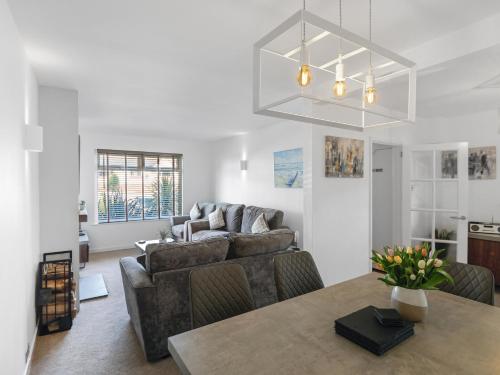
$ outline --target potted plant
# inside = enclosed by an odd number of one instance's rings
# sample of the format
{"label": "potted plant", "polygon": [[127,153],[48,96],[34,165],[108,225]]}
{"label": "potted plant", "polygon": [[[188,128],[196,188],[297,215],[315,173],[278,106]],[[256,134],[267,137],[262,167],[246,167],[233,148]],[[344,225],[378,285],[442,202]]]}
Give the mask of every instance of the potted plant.
{"label": "potted plant", "polygon": [[172,237],[171,227],[168,224],[167,227],[159,231],[160,237],[161,242],[165,242],[167,238]]}
{"label": "potted plant", "polygon": [[409,247],[393,246],[395,247],[385,247],[382,253],[374,251],[371,260],[378,265],[380,269],[386,273],[384,277],[378,279],[388,285],[393,287],[391,298],[391,303],[393,307],[397,309],[403,318],[412,321],[420,321],[424,320],[427,314],[428,306],[427,298],[425,290],[436,290],[437,286],[445,282],[453,283],[453,278],[444,270],[448,263],[444,260],[438,257],[442,250],[434,251],[430,251],[429,244],[425,243],[421,246]]}

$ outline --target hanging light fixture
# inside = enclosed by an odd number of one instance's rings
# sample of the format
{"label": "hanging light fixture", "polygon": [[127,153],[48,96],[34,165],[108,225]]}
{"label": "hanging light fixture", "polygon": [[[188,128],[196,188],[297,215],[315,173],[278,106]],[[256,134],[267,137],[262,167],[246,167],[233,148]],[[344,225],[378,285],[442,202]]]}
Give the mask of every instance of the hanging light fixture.
{"label": "hanging light fixture", "polygon": [[[343,38],[339,37],[339,51],[338,62],[336,66],[335,72],[336,79],[335,83],[333,87],[333,92],[334,96],[340,98],[345,96],[347,88],[344,73],[344,66],[342,58],[342,39]],[[339,0],[339,24],[341,30],[342,28],[342,0]]]}
{"label": "hanging light fixture", "polygon": [[[301,35],[300,58],[300,62],[299,71],[297,75],[297,81],[300,86],[303,87],[307,86],[311,81],[312,77],[309,60],[309,53],[307,49],[306,42],[306,29],[305,22],[301,22]],[[306,8],[305,0],[303,0],[303,10],[307,9]]]}
{"label": "hanging light fixture", "polygon": [[[416,110],[416,68],[415,63],[383,47],[371,42],[371,2],[370,6],[370,40],[344,29],[343,25],[341,0],[339,0],[339,10],[340,26],[305,10],[306,4],[299,10],[260,38],[254,45],[253,62],[253,113],[283,119],[361,131],[367,128],[403,123],[414,123]],[[344,65],[348,60],[365,53],[377,55],[376,65],[372,65],[372,56],[370,55],[369,69],[350,72],[345,71]],[[381,105],[368,105],[376,101],[375,80],[375,71],[377,75],[377,84],[384,83],[384,88],[391,89],[391,96]],[[287,69],[292,69],[292,75],[298,69],[297,84],[285,84],[279,72],[291,71]],[[309,50],[313,45],[320,53],[310,62]],[[347,90],[360,93],[347,100],[339,100],[347,95]],[[284,45],[283,40],[293,40],[299,41],[295,46]],[[330,44],[339,43],[338,51],[331,51]],[[302,33],[297,40],[297,27]],[[292,81],[288,74],[287,82]],[[349,78],[349,87],[345,86]],[[405,102],[398,98],[407,98]],[[327,53],[334,52],[333,56]]]}
{"label": "hanging light fixture", "polygon": [[[373,74],[372,61],[372,52],[370,49],[369,54],[369,66],[368,73],[365,79],[365,85],[364,100],[365,104],[370,105],[374,104],[377,99],[377,95],[375,85],[375,79]],[[369,38],[370,44],[372,41],[372,0],[369,0]]]}

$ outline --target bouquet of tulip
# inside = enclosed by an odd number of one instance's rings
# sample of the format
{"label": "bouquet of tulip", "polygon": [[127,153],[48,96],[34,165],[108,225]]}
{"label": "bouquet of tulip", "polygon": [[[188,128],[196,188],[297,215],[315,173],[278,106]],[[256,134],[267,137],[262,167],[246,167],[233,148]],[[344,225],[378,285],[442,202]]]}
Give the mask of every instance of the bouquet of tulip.
{"label": "bouquet of tulip", "polygon": [[386,276],[378,279],[391,286],[397,286],[409,289],[417,289],[432,290],[444,282],[454,283],[453,279],[444,269],[447,265],[447,261],[438,258],[438,255],[444,250],[431,251],[427,242],[421,246],[417,245],[414,247],[403,247],[397,246],[384,248],[383,253],[373,251],[372,261],[380,266],[381,269],[386,272]]}

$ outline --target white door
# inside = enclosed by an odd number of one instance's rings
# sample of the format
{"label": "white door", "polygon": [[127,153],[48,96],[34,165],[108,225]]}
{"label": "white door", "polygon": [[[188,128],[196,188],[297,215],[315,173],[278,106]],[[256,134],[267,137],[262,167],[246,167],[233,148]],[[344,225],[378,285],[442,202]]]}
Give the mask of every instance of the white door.
{"label": "white door", "polygon": [[405,242],[414,245],[426,242],[431,244],[433,249],[445,249],[449,260],[467,263],[468,166],[468,143],[450,143],[448,144],[432,144],[407,146],[403,154],[404,158],[403,181],[404,179],[403,200],[404,219],[403,227]]}

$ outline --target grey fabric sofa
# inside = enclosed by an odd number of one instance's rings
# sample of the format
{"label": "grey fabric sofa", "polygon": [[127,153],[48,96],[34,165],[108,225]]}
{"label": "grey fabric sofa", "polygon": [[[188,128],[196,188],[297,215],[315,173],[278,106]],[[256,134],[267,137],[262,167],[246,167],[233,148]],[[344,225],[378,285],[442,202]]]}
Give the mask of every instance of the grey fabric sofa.
{"label": "grey fabric sofa", "polygon": [[[189,215],[185,215],[183,216],[172,216],[171,219],[172,233],[176,241],[187,241],[187,226],[191,219]],[[208,215],[215,210],[218,206],[214,203],[209,202],[205,203],[198,203],[200,208],[201,214],[200,220],[208,220]]]}
{"label": "grey fabric sofa", "polygon": [[[218,203],[203,203],[199,205],[202,212],[202,218],[195,220],[190,220],[190,216],[182,216],[172,217],[172,230],[176,240],[193,241],[198,241],[216,237],[222,237],[237,233],[252,234],[251,228],[254,222],[261,213],[263,213],[271,231],[287,227],[282,227],[284,215],[283,211],[270,208],[264,208],[253,206],[246,206],[242,204]],[[214,211],[218,207],[222,208],[226,226],[216,230],[210,230],[208,218],[208,214]]]}
{"label": "grey fabric sofa", "polygon": [[158,360],[168,355],[167,341],[168,337],[191,329],[189,289],[189,273],[194,269],[210,264],[229,262],[240,264],[244,269],[249,282],[256,307],[262,307],[278,301],[274,278],[273,258],[277,254],[287,252],[293,241],[294,233],[286,228],[260,234],[236,234],[194,242],[183,242],[149,245],[144,255],[137,257],[128,257],[120,259],[120,264],[127,308],[132,324],[148,361]]}

